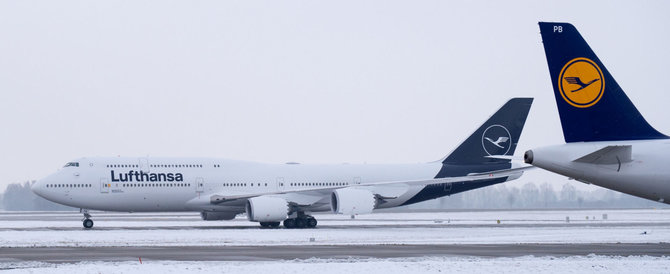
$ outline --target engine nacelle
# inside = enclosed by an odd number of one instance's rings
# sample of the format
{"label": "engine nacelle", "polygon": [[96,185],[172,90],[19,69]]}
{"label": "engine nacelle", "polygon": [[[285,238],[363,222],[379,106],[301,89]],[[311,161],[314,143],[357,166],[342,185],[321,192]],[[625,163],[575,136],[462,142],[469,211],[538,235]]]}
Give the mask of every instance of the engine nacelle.
{"label": "engine nacelle", "polygon": [[206,221],[217,220],[230,220],[234,219],[237,214],[236,212],[201,212],[201,216],[202,220],[208,220]]}
{"label": "engine nacelle", "polygon": [[265,222],[273,222],[282,221],[288,218],[289,207],[288,203],[285,199],[274,197],[265,197],[264,196],[247,199],[246,210],[248,221]]}
{"label": "engine nacelle", "polygon": [[376,204],[376,199],[373,193],[364,189],[345,188],[343,189],[338,189],[333,192],[331,196],[331,208],[333,213],[349,215],[371,213]]}

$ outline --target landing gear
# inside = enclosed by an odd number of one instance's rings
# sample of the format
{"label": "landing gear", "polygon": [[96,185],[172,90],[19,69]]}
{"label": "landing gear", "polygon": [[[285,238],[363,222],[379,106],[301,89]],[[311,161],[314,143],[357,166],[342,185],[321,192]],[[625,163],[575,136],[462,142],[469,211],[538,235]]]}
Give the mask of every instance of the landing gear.
{"label": "landing gear", "polygon": [[296,224],[295,219],[285,219],[283,223],[285,228],[289,229],[294,228],[295,228]]}
{"label": "landing gear", "polygon": [[306,226],[306,220],[303,218],[296,218],[295,223],[295,227],[298,228],[305,228]]}
{"label": "landing gear", "polygon": [[307,215],[302,212],[298,212],[298,216],[299,217],[286,219],[283,223],[285,228],[289,229],[296,228],[314,228],[316,227],[318,222],[317,221],[313,216]]}
{"label": "landing gear", "polygon": [[84,228],[89,229],[93,227],[94,223],[90,218],[92,217],[88,212],[88,210],[86,209],[80,209],[80,212],[83,213],[84,217],[83,222],[83,226]]}
{"label": "landing gear", "polygon": [[94,222],[90,219],[84,219],[83,224],[84,228],[89,229],[93,227]]}
{"label": "landing gear", "polygon": [[313,228],[317,226],[317,222],[318,223],[316,219],[310,216],[311,217],[307,219],[307,227],[309,228]]}
{"label": "landing gear", "polygon": [[278,228],[280,224],[280,222],[260,222],[261,227],[264,228]]}

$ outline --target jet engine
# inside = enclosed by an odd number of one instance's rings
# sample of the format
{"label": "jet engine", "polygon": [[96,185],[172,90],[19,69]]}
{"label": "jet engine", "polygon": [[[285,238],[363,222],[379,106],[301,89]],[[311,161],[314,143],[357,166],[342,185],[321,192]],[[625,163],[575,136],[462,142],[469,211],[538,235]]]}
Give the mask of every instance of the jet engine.
{"label": "jet engine", "polygon": [[288,203],[285,199],[274,197],[265,197],[264,196],[247,199],[246,210],[248,221],[265,222],[275,222],[282,221],[288,218],[289,207]]}
{"label": "jet engine", "polygon": [[364,189],[345,188],[343,189],[338,189],[333,192],[331,196],[331,208],[333,213],[349,215],[371,213],[376,205],[376,199],[373,193]]}
{"label": "jet engine", "polygon": [[234,219],[237,214],[237,212],[201,212],[201,216],[202,220],[208,220],[206,221],[217,220],[230,220]]}
{"label": "jet engine", "polygon": [[531,150],[529,150],[525,152],[524,157],[524,162],[528,164],[532,164],[534,159],[533,155],[533,151]]}

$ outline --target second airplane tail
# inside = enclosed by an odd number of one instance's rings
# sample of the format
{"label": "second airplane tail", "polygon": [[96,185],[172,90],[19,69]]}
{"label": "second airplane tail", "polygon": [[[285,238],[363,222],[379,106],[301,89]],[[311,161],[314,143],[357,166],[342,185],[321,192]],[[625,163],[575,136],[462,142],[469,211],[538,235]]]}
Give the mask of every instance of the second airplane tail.
{"label": "second airplane tail", "polygon": [[460,165],[467,164],[510,163],[510,159],[504,159],[503,157],[513,155],[523,128],[532,103],[533,98],[513,98],[506,103],[481,126],[443,160],[443,164],[456,164]]}
{"label": "second airplane tail", "polygon": [[657,139],[669,138],[650,126],[617,83],[574,26],[568,23],[558,23],[540,22],[539,24],[557,105],[566,143],[575,142]]}

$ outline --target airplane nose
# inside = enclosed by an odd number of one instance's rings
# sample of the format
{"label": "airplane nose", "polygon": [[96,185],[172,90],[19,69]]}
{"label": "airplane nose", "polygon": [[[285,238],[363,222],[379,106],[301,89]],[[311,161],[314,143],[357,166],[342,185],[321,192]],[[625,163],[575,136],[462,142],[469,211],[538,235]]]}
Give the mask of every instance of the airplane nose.
{"label": "airplane nose", "polygon": [[39,180],[32,184],[31,189],[32,192],[39,196],[44,197],[45,193],[44,194],[44,190],[46,183],[47,179],[45,178],[40,180]]}
{"label": "airplane nose", "polygon": [[31,185],[31,191],[37,194],[37,193],[39,190],[39,185],[41,184],[41,180],[39,180],[37,181]]}

